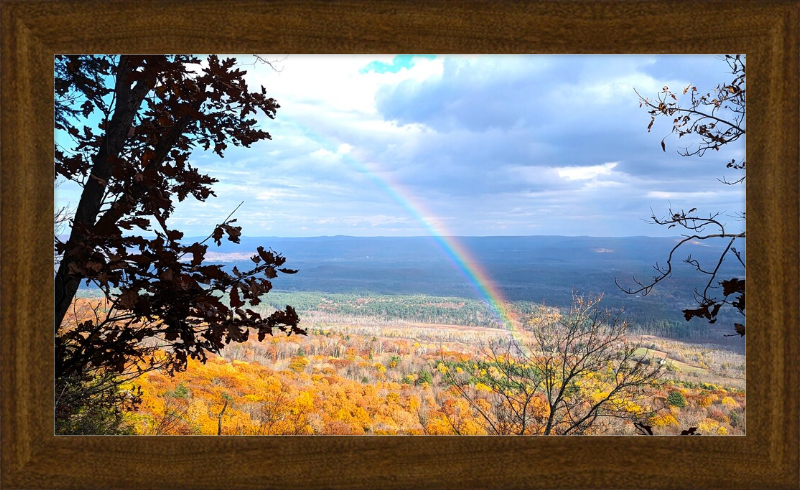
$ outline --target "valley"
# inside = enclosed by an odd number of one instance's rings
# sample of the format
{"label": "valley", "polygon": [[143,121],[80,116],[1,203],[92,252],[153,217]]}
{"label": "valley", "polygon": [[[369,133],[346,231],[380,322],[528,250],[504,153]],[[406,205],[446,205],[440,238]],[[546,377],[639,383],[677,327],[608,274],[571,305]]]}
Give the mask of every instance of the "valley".
{"label": "valley", "polygon": [[[354,307],[352,295],[317,295],[324,308],[300,311],[308,336],[286,336],[278,333],[262,342],[251,340],[243,344],[231,344],[205,364],[190,360],[189,369],[172,377],[152,372],[136,382],[144,391],[143,406],[132,417],[137,434],[319,434],[427,435],[488,434],[480,420],[450,384],[444,370],[447,362],[473,362],[486,356],[488,344],[511,341],[510,332],[498,326],[492,327],[473,325],[469,315],[457,319],[445,311],[444,318],[457,323],[446,323],[426,313],[423,319],[400,318],[385,314],[368,315]],[[660,435],[676,434],[691,426],[700,427],[702,435],[744,435],[746,402],[745,356],[724,345],[690,343],[646,334],[631,335],[629,340],[637,345],[636,355],[664,361],[662,378],[648,386],[632,409]],[[400,304],[451,304],[452,298],[418,296],[393,298]],[[611,421],[596,433],[635,434],[636,430],[630,421]],[[295,297],[295,304],[305,305],[313,295],[306,292]],[[380,304],[389,300],[381,296],[377,302],[362,297],[355,305]],[[291,301],[293,294],[282,293],[272,300]],[[684,400],[672,405],[670,396]]]}
{"label": "valley", "polygon": [[[617,402],[620,415],[581,433],[592,434],[640,434],[633,421],[648,426],[655,435],[676,434],[690,426],[707,435],[745,435],[746,389],[745,340],[725,336],[734,317],[721,314],[717,326],[698,319],[686,322],[680,308],[691,305],[697,274],[677,263],[675,275],[646,296],[624,294],[614,283],[651,274],[654,259],[665,256],[675,238],[511,237],[462,237],[471,257],[482,265],[492,283],[479,282],[462,263],[448,256],[437,243],[426,237],[386,238],[324,237],[308,239],[243,238],[241,244],[212,248],[209,256],[229,269],[249,267],[247,249],[265,245],[287,256],[287,266],[300,272],[272,279],[274,288],[250,309],[263,315],[291,304],[297,311],[307,335],[287,336],[279,332],[261,342],[231,343],[204,363],[190,359],[187,370],[171,376],[153,370],[124,387],[142,392],[141,405],[126,416],[135,434],[332,434],[477,435],[498,433],[479,414],[496,396],[482,380],[486,369],[502,367],[512,357],[497,357],[492,349],[529,341],[543,315],[557,319],[577,296],[603,297],[600,305],[628,324],[625,339],[631,345],[633,358],[661,368],[658,379],[646,383],[638,394]],[[576,396],[590,400],[607,395],[613,385],[612,364],[599,364],[571,381]],[[548,415],[541,393],[528,400],[534,418]],[[85,288],[78,293],[85,305],[100,305],[100,291]],[[693,258],[707,259],[720,251],[712,245],[692,248]],[[519,358],[536,372],[541,350]],[[510,433],[542,434],[536,424]],[[744,275],[744,271],[726,270],[725,274]]]}

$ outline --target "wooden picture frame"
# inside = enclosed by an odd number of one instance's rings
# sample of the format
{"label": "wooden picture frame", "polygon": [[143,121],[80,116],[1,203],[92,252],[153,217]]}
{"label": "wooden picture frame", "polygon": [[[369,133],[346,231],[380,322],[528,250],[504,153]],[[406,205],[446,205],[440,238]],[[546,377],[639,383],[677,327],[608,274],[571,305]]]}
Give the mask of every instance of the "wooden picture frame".
{"label": "wooden picture frame", "polygon": [[[254,1],[26,1],[0,0],[0,109],[0,404],[0,486],[4,488],[47,489],[394,488],[513,488],[794,489],[800,487],[800,302],[799,99],[800,1],[644,1],[504,2]],[[57,53],[419,53],[747,53],[750,129],[747,151],[751,166],[747,181],[748,245],[750,322],[747,337],[748,431],[745,437],[312,437],[106,437],[53,435],[53,346],[50,267],[53,139],[53,55]]]}

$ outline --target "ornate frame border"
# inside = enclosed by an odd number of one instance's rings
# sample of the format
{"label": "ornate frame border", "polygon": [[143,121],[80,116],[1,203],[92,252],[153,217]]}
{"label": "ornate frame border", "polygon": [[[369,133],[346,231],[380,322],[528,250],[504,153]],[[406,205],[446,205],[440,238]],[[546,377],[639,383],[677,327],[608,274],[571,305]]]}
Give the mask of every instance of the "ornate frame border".
{"label": "ornate frame border", "polygon": [[[194,488],[617,488],[732,488],[787,489],[800,487],[800,199],[800,124],[800,55],[800,0],[730,1],[602,0],[551,2],[474,1],[384,2],[365,0],[191,1],[0,0],[0,224],[0,486],[7,488]],[[605,53],[731,52],[748,54],[750,123],[747,213],[750,219],[748,292],[751,321],[748,330],[749,431],[746,437],[601,437],[579,438],[432,437],[53,437],[53,392],[52,291],[50,253],[53,55],[67,52],[263,52],[330,53],[356,52]]]}

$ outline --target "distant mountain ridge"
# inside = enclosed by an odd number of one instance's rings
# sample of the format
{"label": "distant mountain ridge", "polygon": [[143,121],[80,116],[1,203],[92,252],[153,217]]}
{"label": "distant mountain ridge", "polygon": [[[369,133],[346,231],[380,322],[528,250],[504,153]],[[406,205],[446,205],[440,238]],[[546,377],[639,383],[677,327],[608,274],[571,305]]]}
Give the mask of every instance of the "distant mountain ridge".
{"label": "distant mountain ridge", "polygon": [[[605,261],[623,260],[645,261],[652,264],[656,261],[663,262],[670,249],[684,237],[648,237],[644,236],[614,237],[536,235],[523,236],[454,237],[476,259],[496,261],[512,261],[533,258],[538,260],[570,261],[600,254]],[[243,258],[253,254],[258,246],[268,247],[286,256],[289,262],[313,260],[330,261],[367,259],[372,260],[404,260],[415,262],[437,261],[442,259],[442,246],[432,237],[421,236],[409,237],[374,237],[324,236],[291,238],[281,237],[242,237],[240,244],[225,242],[219,247],[210,243],[209,252],[217,255],[236,254]],[[684,255],[690,253],[697,259],[717,257],[727,242],[718,239],[685,246],[678,257],[682,260]],[[189,237],[185,241],[201,240],[205,237]],[[744,242],[738,246],[739,251],[745,252]]]}
{"label": "distant mountain ridge", "polygon": [[[286,267],[299,270],[298,274],[282,274],[272,280],[275,291],[399,295],[422,295],[487,300],[487,286],[508,301],[527,301],[561,307],[570,305],[573,292],[580,294],[603,294],[605,307],[625,309],[626,317],[643,324],[671,322],[672,328],[687,328],[681,309],[696,306],[692,291],[704,288],[708,278],[683,261],[690,255],[708,268],[716,263],[727,242],[719,239],[683,246],[673,259],[673,277],[663,281],[647,296],[624,294],[615,282],[628,287],[634,286],[633,277],[647,283],[655,273],[653,266],[657,263],[664,265],[670,251],[682,237],[597,237],[579,236],[457,237],[459,244],[485,273],[491,284],[480,284],[464,267],[462,262],[432,237],[366,237],[333,236],[305,238],[266,237],[242,237],[240,245],[225,242],[219,247],[208,241],[207,263],[221,263],[228,268],[237,267],[243,270],[254,266],[250,258],[259,246],[274,250],[287,258]],[[720,278],[744,277],[745,271],[731,256],[721,269]],[[694,318],[690,323],[703,330],[708,330],[708,323]],[[716,327],[722,327],[738,319],[722,318]],[[744,259],[746,250],[743,242],[735,245]],[[186,237],[183,242],[200,241],[206,237]]]}

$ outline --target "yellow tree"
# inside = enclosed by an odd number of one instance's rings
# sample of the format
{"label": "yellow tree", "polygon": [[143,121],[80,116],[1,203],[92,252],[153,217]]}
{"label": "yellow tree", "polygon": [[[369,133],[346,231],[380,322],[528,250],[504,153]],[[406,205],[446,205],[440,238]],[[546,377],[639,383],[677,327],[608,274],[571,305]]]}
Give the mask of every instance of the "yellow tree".
{"label": "yellow tree", "polygon": [[589,434],[606,432],[608,421],[617,418],[633,420],[641,415],[641,407],[636,403],[643,390],[661,376],[660,364],[649,362],[625,336],[629,325],[610,312],[599,308],[600,298],[585,298],[575,295],[569,310],[560,316],[543,312],[529,319],[528,327],[519,338],[491,343],[487,346],[483,357],[476,361],[442,363],[446,369],[439,369],[459,395],[469,402],[473,412],[489,434],[543,435]]}

